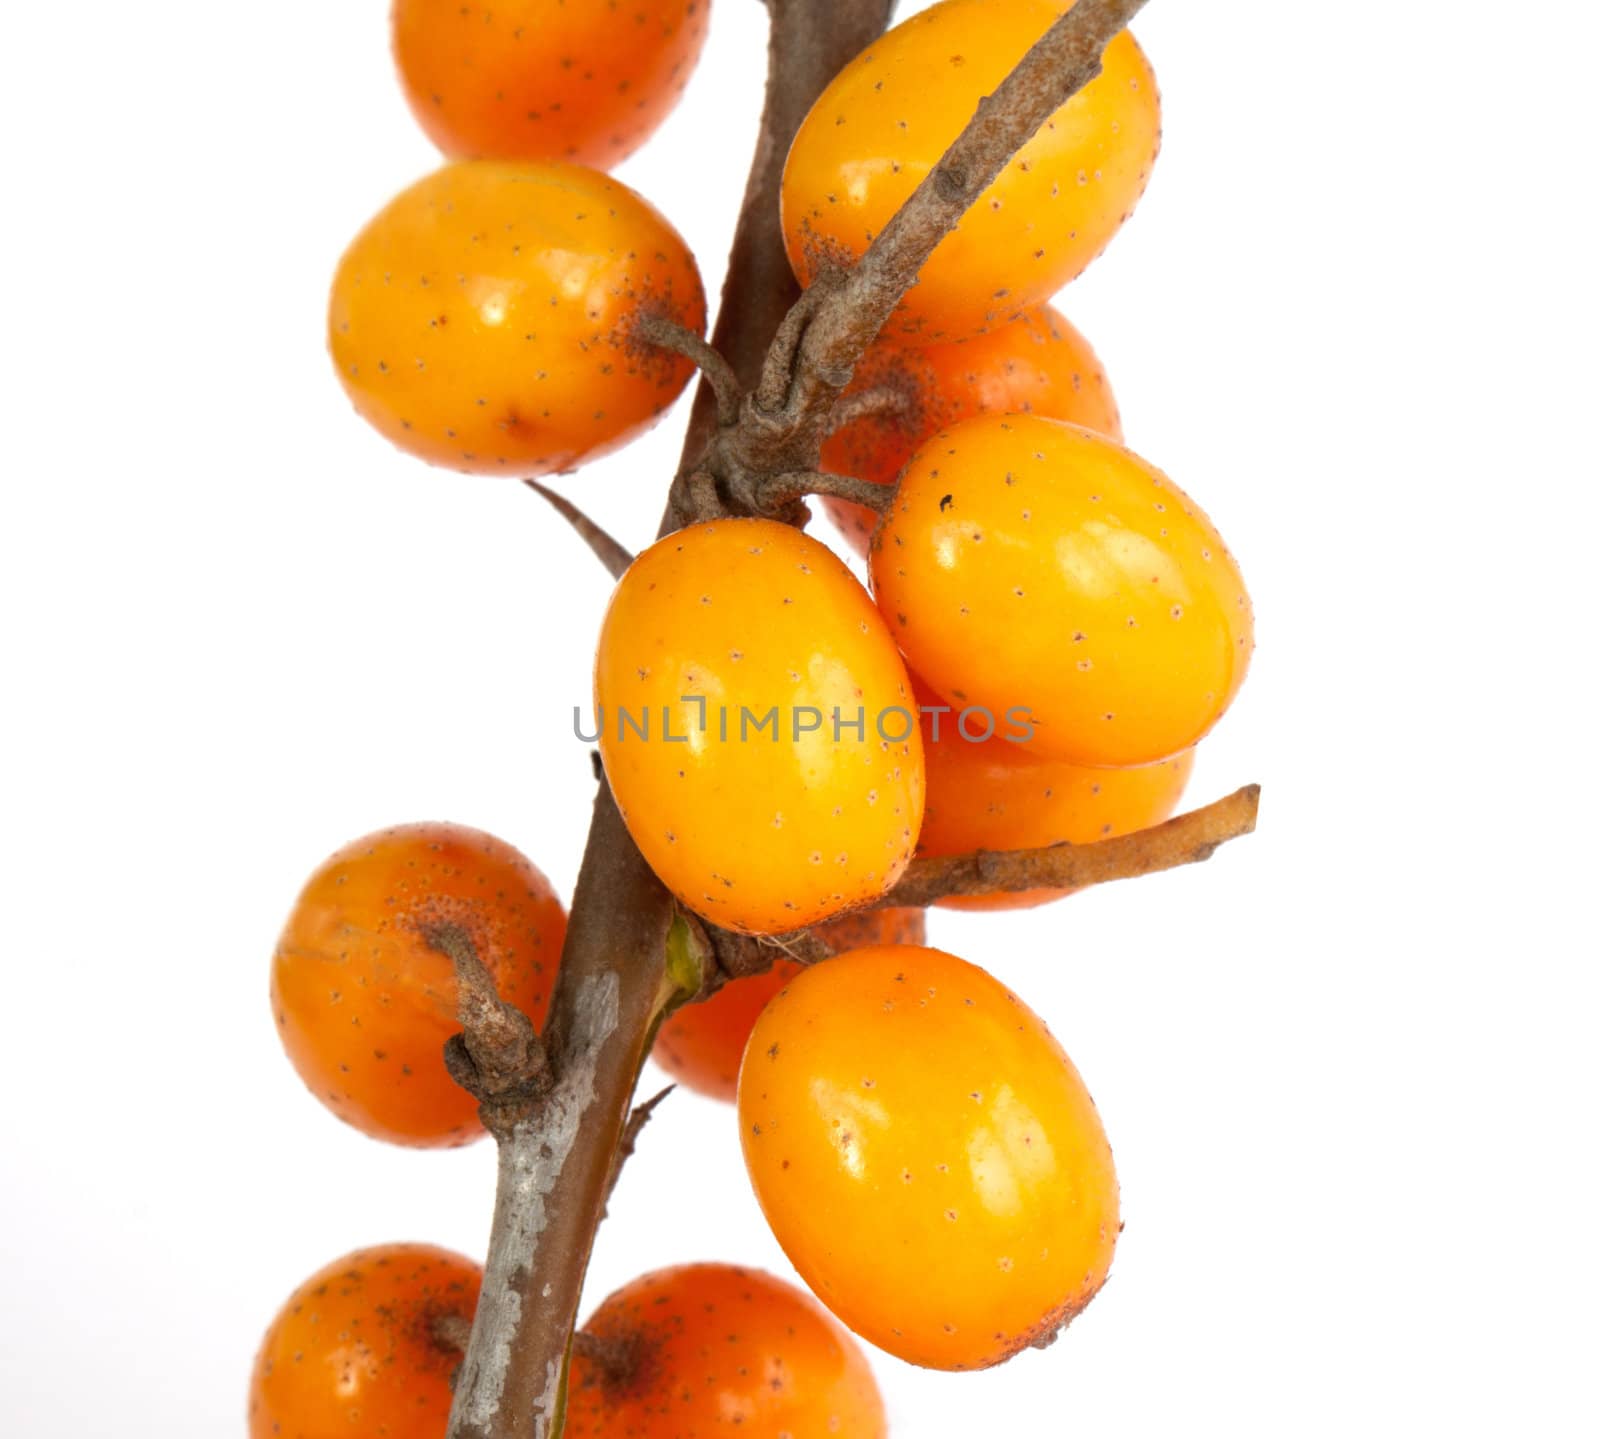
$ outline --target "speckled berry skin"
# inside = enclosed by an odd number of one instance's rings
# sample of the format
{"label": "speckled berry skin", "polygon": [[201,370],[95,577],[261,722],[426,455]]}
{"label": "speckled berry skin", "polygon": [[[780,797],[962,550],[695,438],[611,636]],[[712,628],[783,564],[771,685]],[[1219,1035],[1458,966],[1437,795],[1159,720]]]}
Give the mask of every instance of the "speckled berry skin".
{"label": "speckled berry skin", "polygon": [[781,1246],[818,1297],[857,1334],[910,1363],[946,1370],[977,1369],[998,1363],[1069,1322],[1098,1291],[1108,1272],[1119,1229],[1118,1189],[1111,1153],[1093,1102],[1070,1061],[1037,1016],[984,971],[934,948],[882,947],[855,951],[807,969],[768,1004],[753,1031],[740,1077],[738,1107],[744,1155],[758,1200]]}
{"label": "speckled berry skin", "polygon": [[[603,623],[595,667],[595,709],[605,770],[630,833],[659,877],[687,906],[720,925],[748,933],[781,933],[812,925],[878,899],[912,858],[923,809],[923,758],[909,678],[882,618],[861,586],[828,548],[784,524],[760,519],[697,524],[668,536],[640,555],[618,584]],[[624,722],[649,724],[647,739]]]}
{"label": "speckled berry skin", "polygon": [[[804,285],[829,265],[848,264],[861,255],[1009,71],[1070,5],[1050,0],[944,0],[895,27],[838,74],[811,110],[790,150],[782,185],[782,221],[792,266]],[[1103,73],[1046,122],[938,247],[884,330],[925,344],[958,339],[1005,322],[1053,295],[1097,256],[1131,212],[1147,182],[1160,142],[1160,102],[1154,75],[1136,42],[1124,32],[1105,51]]]}
{"label": "speckled berry skin", "polygon": [[[1103,367],[1085,337],[1055,309],[1047,305],[963,343],[917,347],[882,339],[862,357],[846,395],[886,390],[900,398],[903,407],[846,424],[822,445],[822,465],[828,471],[891,485],[913,453],[935,433],[973,415],[985,413],[1031,413],[1066,420],[1120,440],[1122,431],[1118,409]],[[866,555],[878,515],[862,505],[829,497],[822,504],[859,554]]]}
{"label": "speckled berry skin", "polygon": [[1029,708],[1035,728],[1028,753],[1095,768],[1152,764],[1193,746],[1221,717],[1243,682],[1254,642],[1251,606],[1235,560],[1206,516],[1156,468],[1110,440],[1075,426],[1034,416],[985,416],[966,421],[929,441],[908,466],[873,542],[870,563],[874,592],[913,670],[945,700],[1004,714],[1015,705]]}
{"label": "speckled berry skin", "polygon": [[423,823],[393,827],[352,842],[325,861],[306,883],[283,930],[271,966],[271,1004],[281,1041],[301,1080],[335,1115],[370,1136],[406,1146],[460,1146],[482,1136],[475,1100],[451,1079],[443,1063],[442,1046],[461,1029],[456,1017],[457,985],[451,960],[424,939],[426,927],[444,922],[463,929],[503,995],[542,1026],[558,968],[566,922],[562,906],[544,875],[514,848],[486,833],[455,824]]}
{"label": "speckled berry skin", "polygon": [[396,0],[392,12],[393,50],[406,96],[422,128],[445,154],[455,158],[558,159],[610,169],[647,140],[680,99],[699,57],[708,29],[710,0],[495,0],[468,4],[460,0]]}
{"label": "speckled berry skin", "polygon": [[[708,1000],[681,1007],[668,1017],[658,1032],[652,1053],[657,1064],[679,1083],[707,1097],[730,1103],[735,1100],[739,1067],[750,1032],[766,1003],[802,968],[799,964],[782,960],[764,973],[729,981]],[[885,944],[920,944],[925,937],[925,911],[918,909],[887,908],[859,912],[818,927],[817,936],[838,950]]]}
{"label": "speckled berry skin", "polygon": [[447,165],[402,192],[361,231],[339,262],[329,303],[328,338],[336,370],[358,413],[398,447],[432,464],[472,473],[533,476],[572,469],[625,443],[651,426],[682,391],[693,370],[689,361],[643,342],[634,331],[642,315],[658,315],[701,333],[706,303],[695,262],[681,238],[658,212],[629,188],[594,170],[568,164],[465,161]]}
{"label": "speckled berry skin", "polygon": [[[1061,843],[1083,844],[1144,829],[1166,820],[1174,813],[1193,768],[1193,749],[1152,765],[1120,769],[1089,769],[1065,762],[1030,758],[1023,748],[1000,739],[977,742],[962,739],[952,714],[944,714],[936,740],[932,732],[933,715],[925,715],[923,733],[927,773],[927,800],[918,853],[930,856],[1035,848]],[[1028,908],[1075,892],[1068,887],[946,897],[939,905],[968,911]]]}
{"label": "speckled berry skin", "polygon": [[736,1434],[742,1439],[880,1439],[887,1431],[883,1405],[861,1348],[807,1295],[763,1272],[721,1264],[693,1264],[645,1274],[608,1298],[583,1329],[618,1348],[629,1372],[613,1375],[580,1353],[573,1358],[565,1432],[567,1439],[703,1439]]}
{"label": "speckled berry skin", "polygon": [[444,1434],[451,1403],[450,1375],[461,1363],[461,1352],[439,1338],[434,1329],[442,1318],[469,1325],[477,1307],[481,1276],[480,1266],[457,1254],[424,1244],[392,1244],[351,1253],[315,1274],[295,1291],[269,1327],[256,1360],[249,1391],[250,1439],[439,1439]]}

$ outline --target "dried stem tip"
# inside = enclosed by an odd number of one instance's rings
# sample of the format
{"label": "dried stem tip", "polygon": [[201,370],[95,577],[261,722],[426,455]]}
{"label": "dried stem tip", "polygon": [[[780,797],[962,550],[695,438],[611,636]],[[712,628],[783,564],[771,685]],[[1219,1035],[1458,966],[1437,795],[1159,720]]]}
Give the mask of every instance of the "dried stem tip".
{"label": "dried stem tip", "polygon": [[1145,830],[1084,845],[1060,844],[1039,849],[989,852],[917,859],[881,903],[890,906],[924,906],[950,896],[1081,887],[1140,876],[1207,860],[1221,844],[1254,831],[1261,787],[1253,783],[1212,804]]}
{"label": "dried stem tip", "polygon": [[464,1031],[447,1042],[444,1060],[453,1078],[480,1101],[486,1126],[496,1133],[526,1111],[527,1102],[543,1091],[549,1084],[549,1058],[529,1016],[499,996],[494,980],[480,958],[469,934],[456,924],[437,923],[422,930],[425,943],[452,961],[458,982],[457,1017]]}

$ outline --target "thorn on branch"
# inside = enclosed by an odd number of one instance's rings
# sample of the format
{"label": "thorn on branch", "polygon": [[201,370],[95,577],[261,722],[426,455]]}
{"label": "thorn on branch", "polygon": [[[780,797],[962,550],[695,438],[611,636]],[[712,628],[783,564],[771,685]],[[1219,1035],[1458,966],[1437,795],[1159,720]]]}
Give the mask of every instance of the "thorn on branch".
{"label": "thorn on branch", "polygon": [[1013,851],[982,851],[956,856],[927,857],[915,859],[901,880],[879,903],[883,906],[924,906],[950,896],[1029,890],[1076,888],[1141,876],[1206,860],[1225,842],[1255,831],[1261,787],[1253,783],[1208,806],[1187,813],[1152,828],[1083,845],[1062,844],[1036,849]]}
{"label": "thorn on branch", "polygon": [[620,578],[632,563],[634,557],[627,549],[568,499],[532,478],[523,480],[529,488],[544,498],[572,527],[614,578]]}
{"label": "thorn on branch", "polygon": [[606,1208],[602,1212],[602,1219],[608,1211],[610,1199],[620,1178],[623,1167],[634,1154],[640,1135],[652,1117],[656,1109],[676,1088],[676,1084],[669,1084],[650,1099],[635,1106],[631,1111],[622,1133],[614,1159],[606,1193]]}
{"label": "thorn on branch", "polygon": [[422,929],[423,942],[452,961],[458,983],[457,1016],[463,1030],[445,1043],[444,1060],[451,1077],[478,1100],[484,1125],[498,1138],[527,1113],[533,1100],[549,1088],[550,1078],[548,1054],[531,1020],[519,1009],[500,998],[493,977],[483,963],[469,934],[458,925],[442,921]]}
{"label": "thorn on branch", "polygon": [[697,333],[661,315],[649,314],[640,317],[634,327],[634,334],[649,343],[681,355],[693,362],[705,376],[716,398],[718,426],[730,426],[738,422],[743,398],[743,389],[731,365],[717,349]]}

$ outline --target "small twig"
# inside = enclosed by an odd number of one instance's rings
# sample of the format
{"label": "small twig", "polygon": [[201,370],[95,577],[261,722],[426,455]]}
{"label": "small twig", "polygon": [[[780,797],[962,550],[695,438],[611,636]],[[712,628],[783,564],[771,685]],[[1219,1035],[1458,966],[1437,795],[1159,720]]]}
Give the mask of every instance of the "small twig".
{"label": "small twig", "polygon": [[851,476],[824,472],[804,471],[774,475],[761,482],[756,491],[758,505],[764,513],[779,513],[796,500],[810,494],[823,495],[845,500],[864,506],[881,514],[888,508],[896,493],[895,487]]}
{"label": "small twig", "polygon": [[633,1155],[640,1135],[652,1117],[655,1110],[676,1088],[676,1084],[669,1084],[651,1098],[635,1106],[632,1110],[623,1131],[615,1156],[606,1195],[606,1210],[601,1214],[604,1218],[625,1164]]}
{"label": "small twig", "polygon": [[993,93],[981,100],[971,121],[849,271],[824,271],[813,281],[804,309],[782,328],[767,357],[756,398],[741,427],[724,442],[735,469],[760,470],[762,456],[779,452],[792,464],[796,451],[816,447],[839,394],[848,384],[859,359],[877,335],[940,242],[1049,117],[1100,74],[1103,52],[1146,0],[1079,0],[1049,28]]}
{"label": "small twig", "polygon": [[915,405],[915,399],[909,386],[882,384],[871,389],[841,395],[834,405],[828,419],[824,435],[831,437],[851,425],[866,418],[901,419],[909,416]]}
{"label": "small twig", "polygon": [[546,500],[572,527],[614,578],[620,578],[633,561],[633,555],[619,542],[568,499],[533,478],[523,480],[527,486]]}
{"label": "small twig", "polygon": [[716,396],[718,424],[724,426],[731,425],[738,420],[743,394],[739,380],[728,360],[709,342],[695,332],[660,315],[648,314],[640,317],[634,327],[635,333],[643,340],[686,357],[699,367]]}
{"label": "small twig", "polygon": [[1078,888],[1135,877],[1207,860],[1222,843],[1254,832],[1261,788],[1253,783],[1212,804],[1148,829],[1083,845],[1061,844],[1043,848],[1013,851],[983,851],[957,856],[926,857],[914,860],[904,876],[879,903],[884,906],[925,906],[947,897],[1040,889]]}
{"label": "small twig", "polygon": [[448,957],[454,966],[458,983],[457,1016],[463,1031],[446,1042],[444,1060],[453,1079],[480,1101],[480,1114],[486,1127],[498,1137],[528,1113],[531,1103],[549,1084],[549,1056],[531,1020],[519,1009],[502,999],[469,934],[458,925],[445,922],[424,926],[421,937],[432,948]]}

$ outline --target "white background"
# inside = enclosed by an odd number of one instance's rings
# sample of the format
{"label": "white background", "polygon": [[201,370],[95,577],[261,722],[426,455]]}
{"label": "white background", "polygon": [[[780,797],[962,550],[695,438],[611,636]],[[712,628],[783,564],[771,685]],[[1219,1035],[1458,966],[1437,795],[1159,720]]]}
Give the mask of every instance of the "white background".
{"label": "white background", "polygon": [[[1112,1284],[1055,1350],[973,1378],[877,1364],[901,1436],[1596,1433],[1595,868],[1596,404],[1594,10],[1430,0],[1375,6],[1156,0],[1138,26],[1166,93],[1167,146],[1136,220],[1062,303],[1102,352],[1133,443],[1202,501],[1241,557],[1260,615],[1258,664],[1234,712],[1205,748],[1190,798],[1264,782],[1261,832],[1202,866],[1012,917],[937,916],[935,940],[993,969],[1049,1019],[1093,1087],[1118,1153],[1128,1224]],[[446,817],[492,829],[524,848],[569,894],[591,791],[588,758],[570,732],[607,583],[554,518],[517,485],[430,472],[392,452],[351,415],[322,352],[325,283],[345,241],[379,203],[434,162],[389,73],[384,0],[285,0],[274,6],[88,1],[7,11],[0,405],[3,425],[4,1044],[0,1051],[0,1431],[19,1436],[242,1434],[245,1377],[259,1332],[295,1282],[352,1246],[410,1237],[482,1252],[493,1155],[392,1151],[344,1129],[305,1094],[280,1054],[265,1002],[266,965],[281,918],[308,869],[344,840],[391,821]],[[747,1192],[729,1110],[679,1095],[652,1126],[601,1237],[590,1302],[646,1267],[712,1256],[786,1269]],[[683,108],[621,173],[669,212],[717,285],[757,106],[764,20],[756,0],[718,0],[707,58]],[[646,442],[565,483],[630,544],[648,539],[677,448],[682,409]]]}

